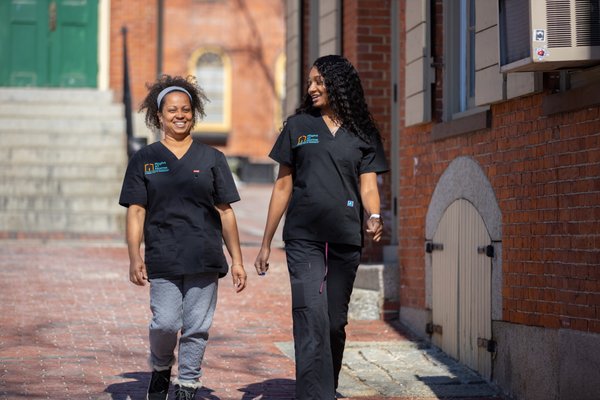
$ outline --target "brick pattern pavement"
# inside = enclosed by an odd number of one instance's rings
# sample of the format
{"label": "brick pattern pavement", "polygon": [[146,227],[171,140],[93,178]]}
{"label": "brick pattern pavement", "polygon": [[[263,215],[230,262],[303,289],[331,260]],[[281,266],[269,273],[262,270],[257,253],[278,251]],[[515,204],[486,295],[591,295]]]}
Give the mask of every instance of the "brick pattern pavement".
{"label": "brick pattern pavement", "polygon": [[[81,235],[82,236],[0,234],[0,400],[25,399],[63,399],[144,400],[150,375],[147,366],[147,327],[150,317],[148,288],[136,287],[128,281],[128,255],[122,239]],[[218,306],[204,362],[204,387],[195,398],[212,400],[247,399],[277,400],[294,398],[294,363],[277,345],[292,342],[289,282],[283,250],[273,248],[270,271],[266,277],[257,277],[252,266],[264,225],[270,187],[248,186],[240,189],[243,201],[234,206],[237,215],[245,262],[249,276],[248,288],[240,294],[234,294],[229,275],[220,281]],[[406,343],[407,338],[393,322],[375,321],[351,321],[348,328],[348,342],[389,342]],[[387,398],[425,400],[429,397],[406,397]],[[363,400],[381,399],[381,397],[359,397]]]}
{"label": "brick pattern pavement", "polygon": [[[147,367],[147,326],[149,319],[148,290],[129,284],[127,274],[127,252],[123,244],[100,246],[92,242],[74,242],[58,241],[45,244],[36,239],[0,242],[0,399],[144,399],[149,375]],[[249,268],[249,285],[246,291],[235,295],[228,276],[220,281],[218,307],[204,364],[204,387],[198,394],[197,399],[292,399],[294,390],[294,364],[278,348],[276,343],[292,341],[289,284],[283,251],[275,248],[272,258],[272,269],[266,277],[259,277]],[[352,321],[348,329],[348,341],[406,341],[406,337],[395,327],[383,321]],[[244,247],[245,262],[250,265],[256,254],[257,247]],[[366,400],[377,397],[361,397]]]}

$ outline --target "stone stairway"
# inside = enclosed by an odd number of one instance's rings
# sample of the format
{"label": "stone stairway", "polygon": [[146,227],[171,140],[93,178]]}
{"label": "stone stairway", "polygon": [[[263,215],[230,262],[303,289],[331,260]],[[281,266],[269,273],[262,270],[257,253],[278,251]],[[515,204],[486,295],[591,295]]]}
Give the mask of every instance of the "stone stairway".
{"label": "stone stairway", "polygon": [[0,88],[0,182],[0,232],[87,234],[118,234],[124,232],[125,210],[117,204],[121,184],[127,161],[125,124],[122,105],[114,103],[111,92],[91,89]]}

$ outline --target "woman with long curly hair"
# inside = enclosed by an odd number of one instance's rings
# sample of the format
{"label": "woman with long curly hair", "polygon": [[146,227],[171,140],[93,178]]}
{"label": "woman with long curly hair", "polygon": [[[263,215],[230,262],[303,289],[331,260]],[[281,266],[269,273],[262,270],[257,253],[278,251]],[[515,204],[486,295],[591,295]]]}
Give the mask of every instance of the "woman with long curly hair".
{"label": "woman with long curly hair", "polygon": [[[205,95],[192,76],[185,78],[164,75],[148,87],[148,93],[139,110],[146,112],[145,120],[148,127],[162,130],[163,140],[144,147],[134,154],[129,163],[124,180],[119,203],[127,208],[126,233],[130,261],[129,276],[131,282],[140,286],[150,285],[150,304],[152,319],[149,328],[151,378],[146,398],[152,400],[165,400],[168,396],[172,366],[175,362],[174,349],[179,345],[175,400],[192,400],[200,384],[201,366],[216,305],[218,280],[227,274],[229,268],[221,246],[223,240],[232,259],[231,272],[235,289],[238,293],[245,288],[246,281],[235,215],[230,205],[240,199],[224,155],[214,148],[193,141],[191,130],[198,119],[204,115]],[[141,256],[140,246],[143,239],[145,244],[145,257]]]}
{"label": "woman with long curly hair", "polygon": [[279,173],[273,188],[262,245],[254,265],[259,274],[265,274],[269,266],[270,246],[278,224],[287,208],[283,235],[292,293],[292,309],[296,367],[296,399],[335,399],[345,343],[348,307],[363,245],[363,223],[366,214],[366,231],[374,241],[379,241],[383,233],[377,175],[388,170],[378,130],[368,109],[358,73],[349,61],[342,56],[330,55],[317,59],[310,71],[307,92],[301,105],[287,121],[269,156],[279,163]]}

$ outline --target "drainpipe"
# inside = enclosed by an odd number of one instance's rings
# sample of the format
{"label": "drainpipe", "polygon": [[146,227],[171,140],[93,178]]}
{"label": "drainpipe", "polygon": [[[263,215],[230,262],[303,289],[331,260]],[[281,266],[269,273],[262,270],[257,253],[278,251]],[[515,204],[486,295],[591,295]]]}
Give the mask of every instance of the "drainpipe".
{"label": "drainpipe", "polygon": [[[396,18],[399,13],[398,2],[394,0],[391,4],[391,13],[392,17],[391,30],[391,66],[392,88],[391,111],[391,146],[390,153],[391,185],[390,202],[392,209],[392,221],[390,243],[391,251],[384,251],[384,253],[394,252],[393,260],[397,261],[398,233],[398,229],[399,225],[398,220],[399,215],[397,207],[400,175],[399,166],[399,137],[400,133],[399,114],[399,88],[398,84],[399,68],[399,22]],[[393,256],[389,253],[388,257]]]}
{"label": "drainpipe", "polygon": [[164,4],[164,0],[158,0],[157,25],[157,59],[156,63],[157,67],[157,77],[160,77],[163,73],[163,36]]}

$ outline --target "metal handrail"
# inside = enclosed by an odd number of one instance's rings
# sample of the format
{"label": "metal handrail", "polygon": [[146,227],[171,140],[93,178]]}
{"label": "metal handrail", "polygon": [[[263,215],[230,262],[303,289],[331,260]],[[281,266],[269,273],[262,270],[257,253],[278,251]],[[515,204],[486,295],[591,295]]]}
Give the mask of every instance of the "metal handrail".
{"label": "metal handrail", "polygon": [[127,41],[127,26],[122,26],[121,31],[123,38],[123,100],[126,124],[127,146],[127,152],[129,158],[142,147],[147,144],[147,139],[142,137],[134,137],[133,132],[133,127],[130,84],[128,60]]}

